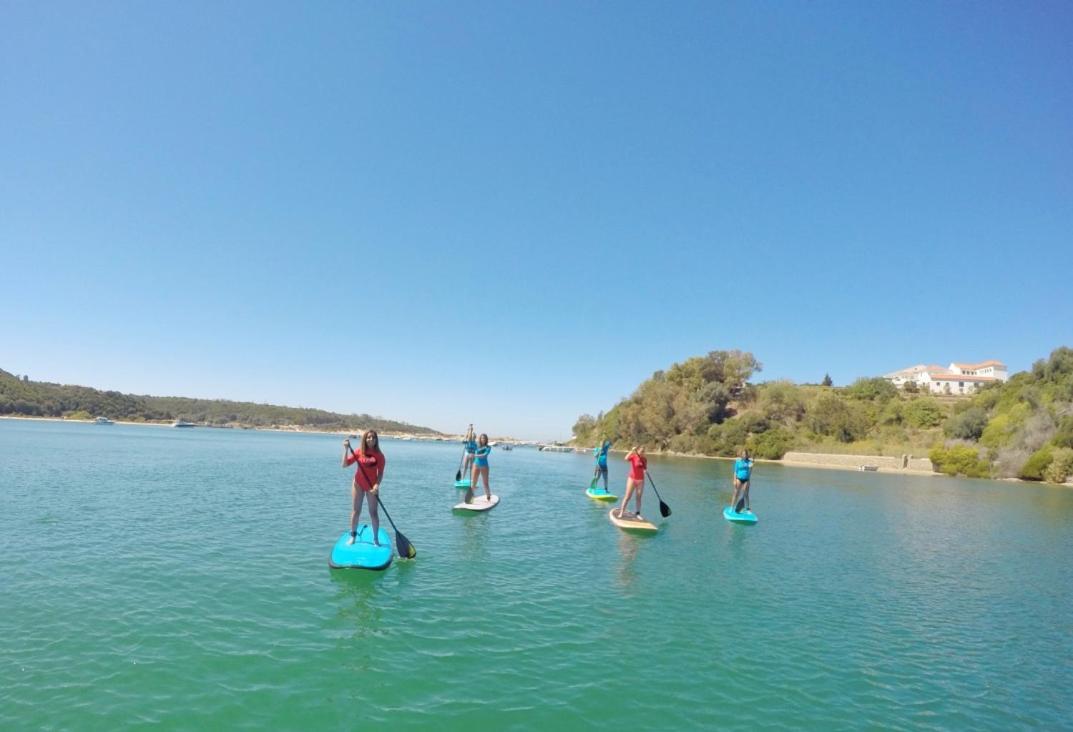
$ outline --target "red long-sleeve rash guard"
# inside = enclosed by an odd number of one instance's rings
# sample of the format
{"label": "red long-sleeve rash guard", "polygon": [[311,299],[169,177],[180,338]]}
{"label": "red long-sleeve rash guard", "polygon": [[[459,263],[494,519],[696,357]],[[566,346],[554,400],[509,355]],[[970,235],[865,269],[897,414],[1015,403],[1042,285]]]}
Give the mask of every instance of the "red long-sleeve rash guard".
{"label": "red long-sleeve rash guard", "polygon": [[386,457],[381,453],[370,453],[363,457],[353,451],[346,459],[346,465],[350,465],[356,462],[360,463],[355,474],[355,481],[363,491],[371,491],[372,485],[368,479],[373,478],[376,485],[381,482],[386,464]]}

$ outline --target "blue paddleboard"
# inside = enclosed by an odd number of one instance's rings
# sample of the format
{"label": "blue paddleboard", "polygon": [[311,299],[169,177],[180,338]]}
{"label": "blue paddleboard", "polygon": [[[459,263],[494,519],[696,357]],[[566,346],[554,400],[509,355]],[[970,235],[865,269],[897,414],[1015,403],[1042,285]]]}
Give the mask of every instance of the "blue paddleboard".
{"label": "blue paddleboard", "polygon": [[455,487],[461,489],[465,489],[469,488],[471,484],[470,480],[458,480],[454,482]]}
{"label": "blue paddleboard", "polygon": [[746,524],[755,524],[758,520],[757,516],[749,510],[737,514],[732,506],[725,506],[723,514],[725,519],[732,522]]}
{"label": "blue paddleboard", "polygon": [[358,524],[355,544],[347,546],[347,542],[350,536],[349,531],[345,531],[333,547],[329,560],[329,568],[355,568],[375,570],[382,570],[391,564],[393,554],[390,538],[385,528],[380,527],[378,534],[380,546],[372,544],[372,530],[369,524]]}

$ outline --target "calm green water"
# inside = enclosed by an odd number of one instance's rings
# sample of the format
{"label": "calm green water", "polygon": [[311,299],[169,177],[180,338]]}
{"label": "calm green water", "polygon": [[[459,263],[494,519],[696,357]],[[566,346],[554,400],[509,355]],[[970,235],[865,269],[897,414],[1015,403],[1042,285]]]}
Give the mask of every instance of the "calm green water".
{"label": "calm green water", "polygon": [[[328,551],[348,521],[350,472],[339,468],[340,439],[328,436],[0,421],[0,728],[231,727],[334,729],[385,723],[401,728],[670,728],[725,727],[957,729],[1069,728],[1073,713],[1073,491],[977,481],[759,467],[754,477],[755,528],[730,525],[719,514],[729,494],[729,464],[712,460],[652,460],[652,475],[674,512],[655,537],[629,537],[608,524],[605,508],[583,496],[592,465],[588,457],[520,449],[492,454],[492,481],[503,503],[487,515],[453,516],[458,448],[454,445],[384,441],[389,460],[384,503],[420,554],[381,573],[329,571]],[[612,481],[621,490],[626,471],[613,460]],[[645,514],[659,521],[657,504],[649,491]]]}

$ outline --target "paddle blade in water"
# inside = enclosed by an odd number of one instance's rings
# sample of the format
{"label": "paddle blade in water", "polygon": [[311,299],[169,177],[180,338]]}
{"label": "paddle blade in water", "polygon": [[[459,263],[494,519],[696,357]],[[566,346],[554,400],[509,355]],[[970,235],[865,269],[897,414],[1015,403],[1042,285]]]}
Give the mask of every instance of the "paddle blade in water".
{"label": "paddle blade in water", "polygon": [[735,513],[741,513],[744,507],[745,503],[744,498],[738,500],[738,502],[735,508]]}
{"label": "paddle blade in water", "polygon": [[670,516],[672,512],[670,508],[667,504],[660,500],[660,509],[661,515],[665,518]]}
{"label": "paddle blade in water", "polygon": [[399,556],[411,559],[416,557],[416,550],[404,535],[396,532],[396,542]]}

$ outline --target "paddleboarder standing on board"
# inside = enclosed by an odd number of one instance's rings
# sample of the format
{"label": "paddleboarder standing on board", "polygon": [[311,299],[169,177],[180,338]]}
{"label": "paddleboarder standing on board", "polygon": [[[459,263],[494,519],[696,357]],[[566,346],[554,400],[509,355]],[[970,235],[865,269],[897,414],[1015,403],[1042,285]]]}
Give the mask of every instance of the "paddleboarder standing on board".
{"label": "paddleboarder standing on board", "polygon": [[751,511],[749,491],[751,474],[753,463],[748,450],[743,448],[734,465],[734,490],[731,504],[734,508],[735,513],[741,513],[741,507],[739,503],[739,499],[744,501],[745,512]]}
{"label": "paddleboarder standing on board", "polygon": [[342,468],[358,462],[352,486],[352,512],[350,526],[350,536],[346,545],[353,545],[356,539],[356,531],[365,494],[369,493],[369,508],[371,517],[373,544],[379,547],[379,522],[377,497],[387,460],[379,448],[377,431],[369,429],[364,433],[358,451],[354,452],[348,439],[343,440],[343,451]]}
{"label": "paddleboarder standing on board", "polygon": [[477,488],[479,478],[483,476],[486,497],[490,502],[492,497],[489,484],[489,467],[488,456],[492,449],[488,444],[488,438],[487,434],[482,433],[479,437],[474,456],[474,462],[470,486],[467,490],[465,499],[465,503],[470,503],[472,499],[474,490]]}
{"label": "paddleboarder standing on board", "polygon": [[594,475],[591,488],[594,488],[600,477],[602,477],[605,493],[609,491],[608,484],[608,469],[607,460],[608,452],[611,447],[611,441],[605,439],[600,447],[594,448],[594,455],[596,462],[594,470]]}
{"label": "paddleboarder standing on board", "polygon": [[461,471],[461,475],[469,476],[473,465],[475,453],[477,449],[477,442],[472,424],[470,424],[463,441],[464,445],[464,456],[463,465]]}
{"label": "paddleboarder standing on board", "polygon": [[[647,460],[645,456],[645,449],[643,445],[636,446],[626,455],[625,460],[631,463],[631,467],[626,486],[626,491],[621,505],[615,515],[623,519],[643,520],[641,509],[644,486],[645,472],[647,468]],[[636,511],[631,514],[627,509],[631,496],[635,496]]]}

